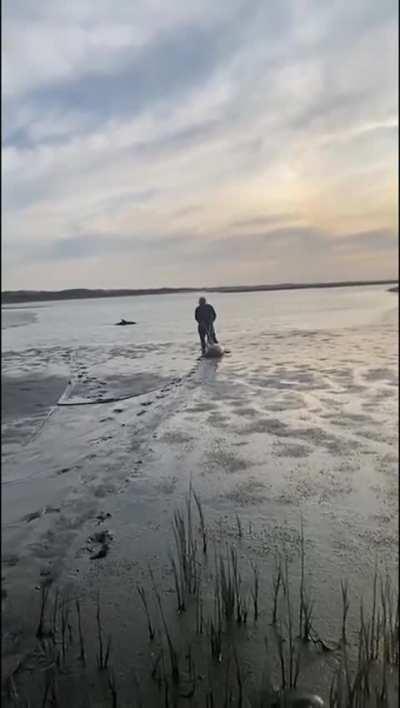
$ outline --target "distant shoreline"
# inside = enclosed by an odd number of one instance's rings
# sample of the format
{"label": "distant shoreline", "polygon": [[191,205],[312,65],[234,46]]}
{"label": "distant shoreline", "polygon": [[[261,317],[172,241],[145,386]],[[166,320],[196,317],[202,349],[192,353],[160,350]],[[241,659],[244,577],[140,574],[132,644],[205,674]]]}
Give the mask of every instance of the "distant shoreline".
{"label": "distant shoreline", "polygon": [[324,283],[285,283],[273,285],[243,286],[229,286],[198,288],[167,288],[145,289],[68,289],[57,291],[3,291],[1,297],[1,305],[28,302],[36,302],[83,299],[88,299],[152,295],[163,295],[200,292],[209,293],[230,293],[253,292],[327,288],[350,287],[374,285],[388,285],[399,282],[395,279],[384,280],[332,282]]}

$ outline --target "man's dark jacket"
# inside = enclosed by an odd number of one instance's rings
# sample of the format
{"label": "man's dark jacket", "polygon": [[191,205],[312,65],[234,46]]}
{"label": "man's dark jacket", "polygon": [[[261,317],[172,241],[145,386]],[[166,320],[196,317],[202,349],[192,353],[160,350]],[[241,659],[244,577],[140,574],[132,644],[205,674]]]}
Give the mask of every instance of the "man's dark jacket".
{"label": "man's dark jacket", "polygon": [[195,318],[198,323],[200,327],[205,327],[203,328],[208,329],[213,322],[214,322],[216,318],[216,314],[214,308],[210,304],[207,303],[200,305],[196,308],[195,313]]}

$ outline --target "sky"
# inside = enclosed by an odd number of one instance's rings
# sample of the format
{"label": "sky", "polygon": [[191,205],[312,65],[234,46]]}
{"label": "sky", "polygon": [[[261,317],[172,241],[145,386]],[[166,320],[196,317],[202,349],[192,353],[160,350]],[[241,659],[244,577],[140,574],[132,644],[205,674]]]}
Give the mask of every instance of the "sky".
{"label": "sky", "polygon": [[123,288],[202,286],[397,278],[398,270],[398,0],[168,0],[2,0],[2,289]]}

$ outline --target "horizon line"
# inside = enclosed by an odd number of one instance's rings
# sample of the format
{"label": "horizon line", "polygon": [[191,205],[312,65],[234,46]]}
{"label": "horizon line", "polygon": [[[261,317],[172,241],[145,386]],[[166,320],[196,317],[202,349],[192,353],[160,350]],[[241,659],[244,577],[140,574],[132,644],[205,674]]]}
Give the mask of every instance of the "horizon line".
{"label": "horizon line", "polygon": [[60,296],[70,294],[96,294],[115,295],[154,294],[188,292],[227,292],[231,291],[242,292],[277,290],[324,287],[332,287],[366,285],[382,285],[398,283],[398,278],[336,281],[288,282],[251,285],[233,285],[221,286],[195,287],[187,286],[175,287],[163,286],[155,288],[86,288],[82,287],[70,288],[65,288],[58,290],[30,290],[26,289],[10,290],[1,291],[2,300],[11,297],[31,298],[37,296]]}

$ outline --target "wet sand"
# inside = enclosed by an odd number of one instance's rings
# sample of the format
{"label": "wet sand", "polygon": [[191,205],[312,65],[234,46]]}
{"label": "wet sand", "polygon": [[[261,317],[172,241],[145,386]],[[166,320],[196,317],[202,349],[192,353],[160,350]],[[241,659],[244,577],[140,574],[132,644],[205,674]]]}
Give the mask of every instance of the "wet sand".
{"label": "wet sand", "polygon": [[[105,624],[112,633],[114,660],[122,686],[133,664],[139,676],[147,674],[149,659],[145,619],[134,588],[138,582],[149,588],[149,563],[165,595],[167,617],[176,622],[169,552],[172,544],[171,521],[174,510],[184,503],[190,482],[201,498],[211,541],[220,549],[232,539],[239,543],[239,554],[245,568],[256,561],[264,587],[270,588],[275,548],[296,546],[302,516],[307,542],[307,565],[312,577],[318,627],[325,637],[337,636],[340,613],[339,581],[347,577],[354,599],[351,615],[356,620],[360,597],[369,595],[375,560],[395,578],[398,554],[397,522],[398,516],[398,387],[395,316],[371,328],[271,333],[239,347],[222,361],[199,361],[181,378],[142,380],[134,396],[122,401],[58,407],[29,443],[8,456],[3,485],[3,640],[3,665],[10,671],[31,644],[40,600],[38,588],[43,578],[50,578],[79,597],[87,613],[87,636],[96,636],[93,603],[100,589]],[[63,401],[92,400],[127,386],[94,377],[87,385],[78,379]],[[60,380],[30,382],[42,394],[41,415],[51,408]],[[327,693],[323,678],[311,671],[304,681],[309,689]],[[98,558],[94,534],[100,531],[107,535],[107,552]],[[7,383],[5,405],[13,397],[12,383]],[[253,637],[256,655],[264,639]],[[22,405],[35,416],[28,397]],[[19,390],[29,388],[28,381],[19,381]],[[238,541],[238,514],[242,531]]]}
{"label": "wet sand", "polygon": [[26,444],[44,422],[53,406],[56,405],[67,384],[67,377],[57,376],[35,376],[21,377],[3,376],[1,390],[2,428],[2,445],[9,446],[14,443],[14,448],[17,452],[22,444]]}

